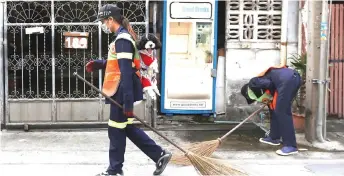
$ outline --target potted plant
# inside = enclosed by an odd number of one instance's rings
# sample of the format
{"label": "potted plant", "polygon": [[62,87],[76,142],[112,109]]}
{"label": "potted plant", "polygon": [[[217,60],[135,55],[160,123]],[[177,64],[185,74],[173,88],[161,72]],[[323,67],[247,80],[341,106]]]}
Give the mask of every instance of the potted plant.
{"label": "potted plant", "polygon": [[302,55],[296,54],[292,55],[291,60],[291,64],[294,69],[298,71],[301,77],[301,86],[299,90],[296,98],[294,102],[293,103],[293,114],[292,112],[294,126],[295,130],[299,131],[303,131],[305,127],[305,106],[306,86],[306,73],[307,53],[300,54]]}

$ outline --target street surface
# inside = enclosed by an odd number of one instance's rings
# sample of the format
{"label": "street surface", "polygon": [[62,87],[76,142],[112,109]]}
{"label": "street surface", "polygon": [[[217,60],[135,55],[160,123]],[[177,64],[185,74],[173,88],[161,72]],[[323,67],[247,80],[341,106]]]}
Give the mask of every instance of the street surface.
{"label": "street surface", "polygon": [[[6,131],[1,133],[0,172],[0,176],[11,176],[32,175],[39,176],[43,175],[62,176],[71,176],[75,175],[92,176],[102,171],[107,167],[108,161],[108,139],[106,130],[94,130],[90,131],[31,132],[13,131]],[[344,152],[330,152],[309,148],[309,151],[300,152],[298,155],[286,157],[278,156],[274,153],[278,148],[264,145],[258,143],[258,136],[236,134],[229,137],[227,141],[217,150],[214,157],[223,159],[251,175],[258,176],[267,176],[296,175],[309,176],[313,175],[340,176],[344,176]],[[129,176],[141,175],[139,176],[151,175],[155,168],[154,163],[147,158],[135,145],[128,140],[124,166],[125,175]],[[180,144],[186,144],[191,142],[215,139],[225,133],[225,131],[218,132],[204,131],[191,132],[181,131],[163,131],[163,133],[174,141]],[[162,176],[175,176],[179,175],[196,176],[198,175],[192,166],[184,167],[169,164]],[[172,149],[172,145],[170,145],[151,131],[146,132],[162,146]]]}

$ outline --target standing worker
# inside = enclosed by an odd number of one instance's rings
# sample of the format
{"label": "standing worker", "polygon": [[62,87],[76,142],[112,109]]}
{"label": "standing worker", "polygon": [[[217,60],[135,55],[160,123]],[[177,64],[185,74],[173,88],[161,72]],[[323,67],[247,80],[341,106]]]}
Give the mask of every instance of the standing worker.
{"label": "standing worker", "polygon": [[[136,35],[129,23],[129,20],[121,15],[121,9],[112,4],[108,4],[100,8],[97,21],[101,21],[103,31],[107,33],[115,33],[115,38],[109,46],[108,56],[107,60],[100,60],[90,61],[86,66],[87,71],[91,72],[95,70],[106,68],[103,86],[103,92],[123,106],[123,109],[114,104],[110,105],[110,118],[108,124],[108,136],[110,140],[109,157],[109,166],[106,172],[99,174],[99,176],[104,175],[123,175],[123,166],[126,143],[126,136],[148,156],[156,163],[156,169],[153,174],[160,175],[163,171],[173,155],[168,151],[164,150],[159,146],[142,130],[136,127],[132,123],[134,119],[133,109],[134,103],[143,99],[142,86],[140,80],[140,65],[139,54],[135,43]],[[109,99],[105,103],[110,104]]]}
{"label": "standing worker", "polygon": [[271,118],[270,123],[270,132],[268,137],[264,138],[260,138],[260,142],[267,144],[276,146],[281,144],[281,137],[283,142],[283,147],[279,150],[276,151],[277,154],[285,156],[298,153],[296,141],[295,132],[293,124],[292,113],[292,103],[297,94],[299,88],[301,84],[301,79],[299,73],[292,69],[282,66],[284,67],[271,67],[260,74],[256,77],[250,79],[249,83],[244,85],[241,90],[241,94],[246,98],[248,105],[256,101],[265,103],[269,102],[269,109]]}

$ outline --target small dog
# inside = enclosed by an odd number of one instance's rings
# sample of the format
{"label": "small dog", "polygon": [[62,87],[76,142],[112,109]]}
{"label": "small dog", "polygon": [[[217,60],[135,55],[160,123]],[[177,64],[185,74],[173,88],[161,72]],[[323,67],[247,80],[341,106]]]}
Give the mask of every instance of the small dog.
{"label": "small dog", "polygon": [[137,49],[140,50],[150,50],[151,53],[153,49],[154,50],[161,49],[161,45],[162,46],[160,41],[159,40],[156,36],[152,34],[148,34],[148,36],[143,36],[139,41],[137,44]]}
{"label": "small dog", "polygon": [[161,48],[161,43],[155,35],[151,34],[146,35],[141,38],[137,43],[137,49],[139,50],[141,62],[141,74],[142,78],[141,80],[143,88],[143,92],[148,96],[152,98],[152,99],[156,99],[156,95],[160,96],[160,93],[157,87],[156,73],[159,73],[158,66],[158,60],[153,55],[153,51]]}

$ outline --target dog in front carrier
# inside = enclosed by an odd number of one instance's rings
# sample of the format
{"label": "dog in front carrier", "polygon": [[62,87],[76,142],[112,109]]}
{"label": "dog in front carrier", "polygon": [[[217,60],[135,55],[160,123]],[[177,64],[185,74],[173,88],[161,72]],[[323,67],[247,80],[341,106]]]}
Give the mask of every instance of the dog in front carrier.
{"label": "dog in front carrier", "polygon": [[139,41],[137,43],[137,48],[139,51],[140,56],[141,60],[141,79],[143,90],[143,91],[147,97],[148,96],[152,99],[156,99],[156,95],[160,96],[160,94],[159,90],[157,86],[157,79],[156,77],[159,72],[158,65],[158,61],[156,57],[154,55],[154,50],[156,50],[160,49],[162,45],[158,38],[154,35],[153,34],[149,34],[141,37]]}

